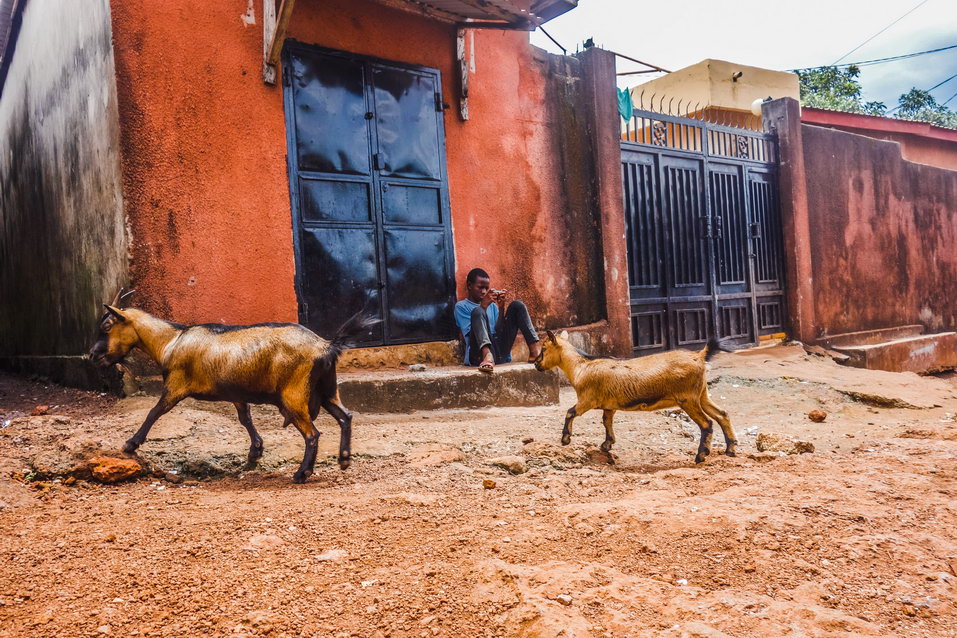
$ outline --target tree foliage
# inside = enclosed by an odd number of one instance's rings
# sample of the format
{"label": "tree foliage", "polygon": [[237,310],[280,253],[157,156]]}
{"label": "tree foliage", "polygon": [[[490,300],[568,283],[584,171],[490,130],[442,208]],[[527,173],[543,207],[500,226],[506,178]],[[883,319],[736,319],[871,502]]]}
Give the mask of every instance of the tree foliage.
{"label": "tree foliage", "polygon": [[884,115],[887,107],[881,102],[863,102],[861,95],[862,89],[858,77],[861,69],[852,65],[843,69],[834,66],[798,71],[800,86],[800,100],[802,105],[833,110],[874,115]]}
{"label": "tree foliage", "polygon": [[[881,116],[888,115],[886,104],[880,102],[864,102],[861,96],[862,90],[859,79],[860,71],[858,67],[852,65],[843,69],[833,66],[798,71],[800,86],[800,100],[802,105],[833,110]],[[899,97],[897,108],[893,111],[893,116],[902,119],[923,121],[950,128],[957,128],[957,114],[937,102],[929,92],[914,88]]]}
{"label": "tree foliage", "polygon": [[928,92],[913,87],[910,91],[900,96],[898,108],[896,116],[902,119],[925,121],[940,126],[952,128],[957,128],[957,113],[952,112],[945,106],[937,103],[936,99]]}

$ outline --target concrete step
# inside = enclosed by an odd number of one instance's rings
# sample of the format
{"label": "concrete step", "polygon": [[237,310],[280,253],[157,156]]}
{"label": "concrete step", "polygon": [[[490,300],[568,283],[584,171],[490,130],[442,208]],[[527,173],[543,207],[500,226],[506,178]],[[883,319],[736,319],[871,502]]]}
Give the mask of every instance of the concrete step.
{"label": "concrete step", "polygon": [[[350,411],[362,413],[406,413],[421,410],[552,405],[559,402],[559,371],[540,372],[527,362],[496,365],[494,374],[488,375],[464,366],[428,367],[421,371],[414,372],[406,370],[348,371],[338,373],[338,385],[342,402]],[[137,377],[135,385],[128,385],[127,394],[138,390],[157,397],[162,391],[162,378],[158,376]]]}
{"label": "concrete step", "polygon": [[946,332],[935,334],[908,336],[878,343],[869,343],[856,345],[830,346],[835,350],[849,356],[845,364],[862,368],[900,372],[908,371],[923,374],[957,368],[957,332]]}
{"label": "concrete step", "polygon": [[894,327],[831,335],[820,338],[816,343],[822,347],[836,349],[842,346],[859,346],[875,344],[910,337],[921,335],[923,331],[923,325],[906,325]]}

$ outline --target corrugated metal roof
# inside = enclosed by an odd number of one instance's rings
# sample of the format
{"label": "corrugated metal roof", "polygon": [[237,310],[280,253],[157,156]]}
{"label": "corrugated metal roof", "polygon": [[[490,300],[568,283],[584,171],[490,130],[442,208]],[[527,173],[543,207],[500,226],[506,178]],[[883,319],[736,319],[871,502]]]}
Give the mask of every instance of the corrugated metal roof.
{"label": "corrugated metal roof", "polygon": [[477,22],[501,22],[515,26],[525,25],[532,28],[568,11],[577,5],[578,0],[380,0],[385,4],[396,6],[404,5],[439,19],[458,23]]}

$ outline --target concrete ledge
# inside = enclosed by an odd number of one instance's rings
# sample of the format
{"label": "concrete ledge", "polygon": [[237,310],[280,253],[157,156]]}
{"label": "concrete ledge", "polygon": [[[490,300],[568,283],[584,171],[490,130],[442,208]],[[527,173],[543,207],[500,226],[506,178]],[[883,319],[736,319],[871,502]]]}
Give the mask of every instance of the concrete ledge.
{"label": "concrete ledge", "polygon": [[[558,404],[559,395],[559,377],[565,378],[558,371],[538,372],[531,363],[497,365],[492,375],[481,374],[477,369],[460,366],[428,368],[420,373],[403,370],[350,371],[338,371],[337,377],[340,397],[348,410],[359,413],[408,413],[421,410],[495,407],[520,407]],[[153,396],[159,396],[163,389],[162,378],[157,376],[138,377],[131,393],[137,391]]]}
{"label": "concrete ledge", "polygon": [[486,375],[473,368],[462,367],[429,369],[422,372],[391,371],[340,373],[338,377],[340,396],[343,402],[351,411],[371,413],[404,413],[421,410],[464,408],[534,406],[558,404],[559,395],[559,375],[557,371],[539,372],[531,364],[508,364],[496,366],[493,375]]}
{"label": "concrete ledge", "polygon": [[957,333],[948,332],[914,337],[902,338],[882,343],[835,347],[834,349],[849,356],[847,364],[862,368],[900,372],[908,371],[923,374],[957,367]]}
{"label": "concrete ledge", "polygon": [[859,346],[875,344],[909,337],[920,336],[923,332],[923,325],[909,325],[839,334],[821,337],[816,343],[821,346],[834,349],[844,346]]}

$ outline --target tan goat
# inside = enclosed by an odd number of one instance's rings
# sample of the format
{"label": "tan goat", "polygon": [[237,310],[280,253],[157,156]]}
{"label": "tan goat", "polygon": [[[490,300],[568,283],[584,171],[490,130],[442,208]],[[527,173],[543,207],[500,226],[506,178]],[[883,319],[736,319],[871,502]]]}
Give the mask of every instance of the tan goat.
{"label": "tan goat", "polygon": [[208,401],[230,401],[236,407],[239,420],[248,432],[251,444],[247,461],[247,468],[253,468],[263,453],[263,441],[253,424],[249,404],[275,404],[285,418],[285,425],[292,423],[304,437],[305,445],[303,460],[292,481],[302,483],[313,473],[319,434],[313,423],[322,406],[340,425],[339,465],[344,471],[351,464],[351,435],[352,415],[340,401],[337,386],[336,365],[339,355],[378,321],[360,312],[344,323],[330,340],[323,339],[301,325],[285,323],[269,323],[239,326],[218,324],[184,325],[164,320],[137,309],[118,307],[124,296],[121,290],[100,320],[96,340],[89,353],[90,360],[99,366],[108,367],[122,361],[132,348],[140,348],[163,368],[164,392],[139,429],[124,445],[124,452],[133,453],[142,445],[155,421],[187,397]]}
{"label": "tan goat", "polygon": [[709,416],[719,423],[725,438],[727,455],[734,456],[737,440],[727,413],[710,400],[705,377],[705,363],[717,347],[717,342],[710,343],[700,351],[675,350],[628,360],[593,358],[578,351],[567,339],[567,332],[557,337],[550,331],[546,331],[547,337],[542,343],[543,348],[534,365],[541,371],[558,367],[565,373],[577,393],[577,404],[567,411],[561,442],[564,446],[570,444],[573,419],[592,409],[602,409],[606,437],[600,448],[608,453],[614,443],[613,418],[616,411],[649,411],[679,407],[700,427],[701,437],[695,461],[700,464],[710,452],[713,428]]}

